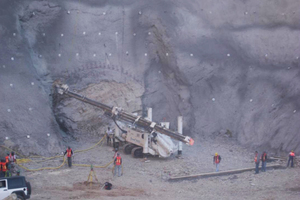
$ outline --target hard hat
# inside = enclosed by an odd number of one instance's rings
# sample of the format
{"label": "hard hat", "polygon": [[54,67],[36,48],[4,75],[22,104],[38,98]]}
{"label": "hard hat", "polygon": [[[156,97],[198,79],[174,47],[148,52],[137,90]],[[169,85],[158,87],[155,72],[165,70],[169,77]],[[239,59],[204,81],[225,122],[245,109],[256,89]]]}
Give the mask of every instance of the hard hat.
{"label": "hard hat", "polygon": [[219,155],[217,154],[219,153],[215,153],[215,156]]}
{"label": "hard hat", "polygon": [[291,152],[294,152],[292,149]]}

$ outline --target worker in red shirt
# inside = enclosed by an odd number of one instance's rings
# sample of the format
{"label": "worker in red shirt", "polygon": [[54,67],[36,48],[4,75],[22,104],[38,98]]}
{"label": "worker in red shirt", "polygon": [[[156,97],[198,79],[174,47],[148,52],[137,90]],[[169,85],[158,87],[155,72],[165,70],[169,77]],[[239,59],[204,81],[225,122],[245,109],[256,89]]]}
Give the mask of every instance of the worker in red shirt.
{"label": "worker in red shirt", "polygon": [[120,178],[121,174],[122,160],[121,155],[120,157],[120,153],[117,153],[117,156],[114,160],[114,166],[115,164],[114,168],[115,167],[114,171],[114,175],[115,177],[118,170],[118,175]]}
{"label": "worker in red shirt", "polygon": [[68,165],[70,167],[72,167],[72,158],[73,152],[71,148],[69,147],[68,147],[64,154],[65,156],[67,153]]}
{"label": "worker in red shirt", "polygon": [[220,154],[219,156],[218,153],[215,153],[215,156],[213,158],[213,164],[217,165],[216,166],[216,172],[220,171],[219,170],[219,164],[221,160]]}
{"label": "worker in red shirt", "polygon": [[289,153],[289,157],[287,166],[288,168],[291,161],[291,167],[294,167],[294,162],[293,162],[295,155],[294,151],[293,150]]}

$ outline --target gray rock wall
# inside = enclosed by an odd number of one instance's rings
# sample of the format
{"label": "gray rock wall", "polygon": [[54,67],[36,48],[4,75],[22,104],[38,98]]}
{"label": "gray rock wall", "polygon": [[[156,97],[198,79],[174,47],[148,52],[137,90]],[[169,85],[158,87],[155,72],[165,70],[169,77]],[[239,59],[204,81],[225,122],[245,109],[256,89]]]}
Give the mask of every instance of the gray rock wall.
{"label": "gray rock wall", "polygon": [[[196,136],[196,142],[200,142],[203,137],[224,133],[228,129],[242,145],[277,151],[288,151],[293,149],[300,154],[299,118],[300,109],[299,76],[300,36],[299,32],[300,2],[296,0],[262,1],[236,1],[232,0],[217,2],[208,0],[200,1],[155,1],[91,1],[14,1],[2,0],[1,5],[1,32],[0,63],[6,67],[1,69],[1,99],[1,136],[9,133],[12,137],[20,138],[29,133],[35,135],[37,147],[46,145],[50,152],[66,134],[77,138],[86,134],[99,133],[105,124],[97,125],[98,110],[90,110],[88,119],[77,116],[75,112],[85,107],[80,103],[69,103],[66,99],[52,104],[51,87],[52,82],[58,79],[70,85],[70,88],[85,92],[99,100],[105,100],[103,92],[93,89],[100,88],[108,82],[119,84],[125,93],[133,93],[123,95],[112,93],[108,105],[128,106],[128,111],[133,111],[132,105],[125,102],[137,102],[139,108],[153,107],[154,121],[171,121],[171,128],[176,128],[176,116],[184,115],[184,134]],[[42,139],[43,132],[50,132],[54,135],[52,143],[47,142],[49,138]],[[31,143],[23,143],[18,139],[13,139],[22,150]],[[78,129],[78,124],[85,124],[93,129],[86,128]],[[113,101],[115,97],[128,99]],[[11,113],[6,111],[11,106]],[[30,112],[27,107],[33,108]],[[30,82],[35,82],[33,87]],[[63,131],[58,130],[63,127]]]}

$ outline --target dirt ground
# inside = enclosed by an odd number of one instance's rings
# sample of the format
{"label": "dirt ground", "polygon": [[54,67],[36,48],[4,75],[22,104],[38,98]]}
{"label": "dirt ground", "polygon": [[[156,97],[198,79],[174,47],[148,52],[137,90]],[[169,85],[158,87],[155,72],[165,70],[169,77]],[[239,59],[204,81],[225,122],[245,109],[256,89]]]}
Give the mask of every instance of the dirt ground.
{"label": "dirt ground", "polygon": [[[254,166],[252,152],[236,144],[228,138],[221,137],[213,140],[201,141],[196,141],[193,147],[184,146],[182,158],[177,158],[173,156],[167,159],[155,158],[149,158],[147,162],[142,159],[136,159],[131,157],[131,155],[126,155],[120,150],[123,161],[124,172],[122,177],[113,177],[112,172],[112,165],[104,169],[100,168],[94,169],[99,182],[95,181],[93,185],[85,185],[91,168],[73,166],[71,169],[65,166],[57,170],[46,170],[34,172],[22,172],[32,184],[32,192],[31,199],[35,200],[48,199],[142,199],[226,199],[230,200],[239,199],[260,199],[264,200],[287,199],[300,199],[300,171],[299,167],[284,169],[270,170],[255,175],[253,171],[232,175],[174,182],[169,182],[167,177],[195,174],[205,172],[214,172],[214,166],[212,162],[212,157],[216,151],[221,155],[222,159],[220,166],[220,171],[250,167]],[[99,146],[87,152],[75,154],[73,162],[83,164],[104,165],[112,160],[113,154],[112,147],[105,145]],[[35,163],[25,164],[27,167],[34,168],[49,166],[57,166],[63,161],[61,159],[40,163]],[[107,181],[113,184],[112,190],[101,190],[101,186]],[[77,149],[85,149],[93,144],[87,144]]]}

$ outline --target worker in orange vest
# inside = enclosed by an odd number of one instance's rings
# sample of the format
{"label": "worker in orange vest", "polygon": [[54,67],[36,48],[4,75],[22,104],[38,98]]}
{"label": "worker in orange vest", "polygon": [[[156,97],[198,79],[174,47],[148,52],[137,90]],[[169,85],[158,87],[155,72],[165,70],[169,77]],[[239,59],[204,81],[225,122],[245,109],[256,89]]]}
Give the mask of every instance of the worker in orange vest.
{"label": "worker in orange vest", "polygon": [[7,153],[7,156],[5,158],[6,163],[9,163],[9,153]]}
{"label": "worker in orange vest", "polygon": [[294,162],[293,162],[295,155],[294,151],[293,150],[289,153],[289,157],[287,166],[288,168],[291,161],[291,167],[294,167]]}
{"label": "worker in orange vest", "polygon": [[213,158],[213,164],[217,165],[216,166],[216,172],[220,171],[219,170],[219,164],[221,160],[221,156],[219,155],[217,154],[219,153],[215,153],[215,156]]}
{"label": "worker in orange vest", "polygon": [[67,153],[68,162],[68,166],[71,167],[72,165],[72,158],[73,152],[71,148],[69,147],[68,147],[64,154],[65,156]]}
{"label": "worker in orange vest", "polygon": [[5,159],[8,171],[9,170],[11,169],[11,166],[9,158],[9,153],[7,153],[7,157],[6,155]]}
{"label": "worker in orange vest", "polygon": [[122,159],[120,156],[120,153],[117,153],[117,156],[114,160],[114,166],[115,164],[114,168],[115,167],[114,175],[115,177],[118,170],[118,177],[122,176],[121,175],[121,171]]}
{"label": "worker in orange vest", "polygon": [[259,152],[255,151],[255,156],[254,160],[255,164],[255,174],[258,174],[259,172],[259,165],[260,161],[259,158],[258,153]]}
{"label": "worker in orange vest", "polygon": [[7,164],[4,158],[3,160],[1,160],[2,177],[5,176],[6,177],[10,177],[11,175],[10,171],[7,169]]}

